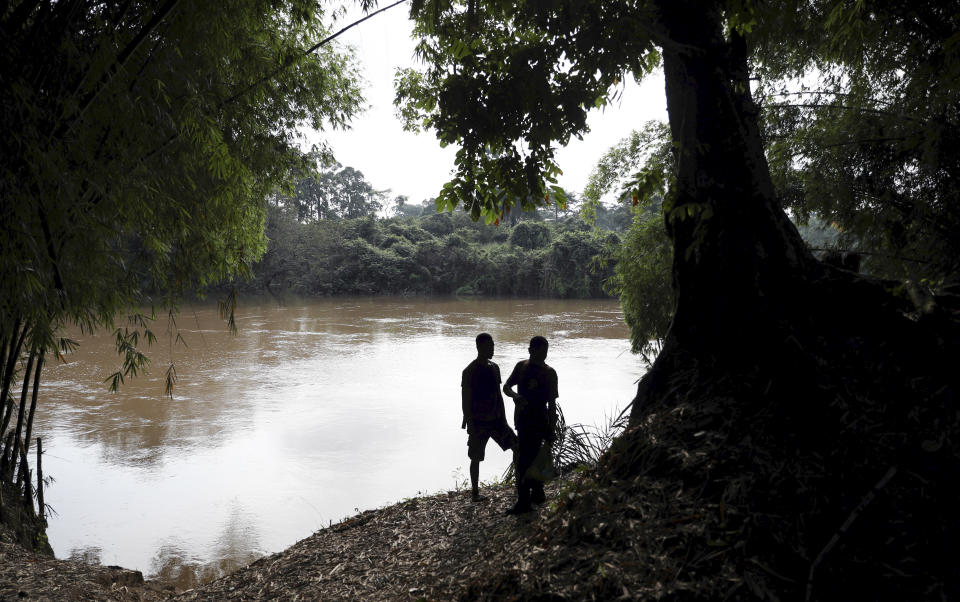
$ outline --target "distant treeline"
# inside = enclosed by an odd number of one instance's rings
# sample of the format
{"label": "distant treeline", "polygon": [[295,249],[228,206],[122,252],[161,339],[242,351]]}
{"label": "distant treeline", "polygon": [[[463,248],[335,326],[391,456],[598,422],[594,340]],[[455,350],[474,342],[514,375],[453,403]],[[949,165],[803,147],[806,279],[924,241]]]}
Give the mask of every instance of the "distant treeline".
{"label": "distant treeline", "polygon": [[[362,217],[303,220],[303,210],[295,203],[274,203],[269,206],[266,232],[269,240],[267,253],[253,267],[253,279],[239,285],[242,292],[313,296],[358,295],[472,295],[577,298],[608,297],[603,284],[614,274],[614,254],[621,241],[617,232],[588,225],[576,214],[561,215],[544,211],[495,226],[473,221],[465,212],[439,213],[400,203],[395,217],[379,218],[369,214]],[[596,224],[623,228],[631,221],[628,211],[621,216],[599,215]]]}

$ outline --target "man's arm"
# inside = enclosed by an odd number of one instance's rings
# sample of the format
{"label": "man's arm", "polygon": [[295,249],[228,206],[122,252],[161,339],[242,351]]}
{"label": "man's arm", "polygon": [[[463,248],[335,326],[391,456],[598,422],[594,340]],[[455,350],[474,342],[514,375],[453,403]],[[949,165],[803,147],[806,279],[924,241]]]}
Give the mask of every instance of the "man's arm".
{"label": "man's arm", "polygon": [[513,390],[513,387],[519,382],[519,373],[522,362],[521,363],[516,364],[511,374],[508,378],[503,387],[503,393],[512,399],[517,403],[523,401],[523,397]]}
{"label": "man's arm", "polygon": [[501,385],[502,381],[498,365],[494,364],[496,379],[497,386],[496,389],[497,397],[501,410],[502,408],[505,413],[504,402]]}
{"label": "man's arm", "polygon": [[462,398],[462,405],[463,419],[461,427],[463,429],[467,429],[470,434],[473,429],[473,422],[471,408],[472,393],[470,386],[461,386]]}
{"label": "man's arm", "polygon": [[557,383],[557,376],[555,371],[551,370],[550,391],[548,398],[548,440],[553,441],[556,437],[556,426],[558,421],[556,400],[558,396]]}

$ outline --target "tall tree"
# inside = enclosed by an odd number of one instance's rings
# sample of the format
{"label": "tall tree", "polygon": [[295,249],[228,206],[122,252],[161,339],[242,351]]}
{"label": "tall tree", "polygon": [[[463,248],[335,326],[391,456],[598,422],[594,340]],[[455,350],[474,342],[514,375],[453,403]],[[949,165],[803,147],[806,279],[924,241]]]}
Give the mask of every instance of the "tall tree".
{"label": "tall tree", "polygon": [[306,222],[327,219],[349,219],[377,214],[384,204],[385,193],[374,189],[359,170],[349,166],[344,167],[337,163],[309,177],[300,180],[294,188],[291,203],[296,206],[299,221]]}
{"label": "tall tree", "polygon": [[[928,456],[913,450],[941,450],[934,442],[960,433],[946,401],[957,386],[941,353],[956,342],[955,329],[945,336],[908,321],[880,284],[816,261],[780,205],[765,157],[757,106],[751,95],[749,59],[758,39],[750,33],[756,26],[769,44],[809,40],[809,21],[792,24],[782,10],[802,4],[657,0],[648,2],[424,2],[413,5],[426,71],[405,73],[398,90],[407,118],[434,129],[442,142],[459,143],[456,178],[445,189],[444,203],[464,202],[475,215],[500,216],[517,199],[549,197],[554,147],[585,131],[585,116],[628,71],[639,77],[663,61],[675,172],[663,205],[665,224],[673,246],[674,317],[661,354],[640,384],[631,415],[632,428],[609,458],[607,470],[617,475],[668,475],[698,488],[711,503],[736,508],[743,547],[726,557],[737,557],[743,579],[789,597],[822,590],[841,595],[913,597],[957,587],[957,569],[944,564],[936,551],[960,531],[960,524],[938,501],[953,490],[941,471],[960,467],[954,450]],[[894,528],[880,515],[860,520],[869,527],[845,538],[843,555],[822,564],[828,541],[869,491],[887,487],[882,511],[898,518]],[[919,494],[908,480],[890,481],[898,466],[922,477],[930,488]],[[748,554],[760,554],[774,571],[765,575],[749,567]],[[813,13],[829,12],[830,2],[814,3]],[[881,532],[897,544],[881,547]],[[858,21],[835,24],[841,33]],[[799,527],[782,519],[796,515]]]}

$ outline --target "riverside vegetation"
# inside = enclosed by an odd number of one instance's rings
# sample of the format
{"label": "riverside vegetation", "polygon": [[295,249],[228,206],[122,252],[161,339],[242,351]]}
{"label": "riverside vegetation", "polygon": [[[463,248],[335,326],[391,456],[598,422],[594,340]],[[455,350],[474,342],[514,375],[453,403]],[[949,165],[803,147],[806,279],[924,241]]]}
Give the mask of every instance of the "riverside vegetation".
{"label": "riverside vegetation", "polygon": [[465,212],[434,213],[432,200],[426,202],[429,207],[399,205],[398,215],[379,219],[374,205],[358,217],[334,215],[321,219],[297,220],[301,196],[273,203],[268,208],[266,230],[268,246],[263,258],[253,266],[253,279],[238,283],[242,291],[309,296],[350,295],[474,295],[521,297],[589,298],[610,296],[612,292],[604,286],[613,274],[616,263],[613,258],[619,246],[622,228],[631,219],[627,209],[611,210],[620,220],[596,220],[605,229],[586,222],[575,212],[559,218],[537,214],[495,227],[475,222]]}

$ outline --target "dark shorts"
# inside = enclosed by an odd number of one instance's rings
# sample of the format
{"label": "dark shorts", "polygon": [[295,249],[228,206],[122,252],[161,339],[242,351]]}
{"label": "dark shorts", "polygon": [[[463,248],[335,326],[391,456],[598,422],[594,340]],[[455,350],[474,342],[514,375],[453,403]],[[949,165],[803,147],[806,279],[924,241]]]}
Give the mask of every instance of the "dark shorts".
{"label": "dark shorts", "polygon": [[517,441],[517,436],[504,419],[493,422],[479,422],[475,424],[474,432],[468,436],[468,456],[471,460],[482,461],[485,457],[485,448],[489,439],[492,439],[505,451],[514,447]]}

